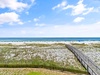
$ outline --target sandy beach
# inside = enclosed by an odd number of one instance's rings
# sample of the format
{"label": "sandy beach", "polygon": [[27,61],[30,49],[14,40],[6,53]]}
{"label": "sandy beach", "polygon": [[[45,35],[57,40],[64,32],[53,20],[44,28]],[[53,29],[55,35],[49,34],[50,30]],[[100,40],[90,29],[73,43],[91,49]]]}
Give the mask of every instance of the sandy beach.
{"label": "sandy beach", "polygon": [[82,44],[82,43],[86,44],[95,43],[100,43],[100,41],[35,41],[29,42],[31,41],[23,42],[25,41],[21,42],[0,42],[0,44],[9,44],[9,43],[18,45],[26,43],[31,44],[32,43],[36,43],[43,44],[41,43],[46,44],[61,43],[68,44],[74,43],[77,43]]}

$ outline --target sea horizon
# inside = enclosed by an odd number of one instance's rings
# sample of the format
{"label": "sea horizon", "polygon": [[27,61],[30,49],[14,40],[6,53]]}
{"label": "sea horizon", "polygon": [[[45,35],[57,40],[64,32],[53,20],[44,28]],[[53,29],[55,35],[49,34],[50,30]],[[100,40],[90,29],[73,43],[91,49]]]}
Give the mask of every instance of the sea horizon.
{"label": "sea horizon", "polygon": [[37,41],[45,41],[43,42],[48,41],[80,41],[78,42],[83,41],[100,41],[100,37],[0,37],[0,42],[25,42],[30,41],[28,42]]}

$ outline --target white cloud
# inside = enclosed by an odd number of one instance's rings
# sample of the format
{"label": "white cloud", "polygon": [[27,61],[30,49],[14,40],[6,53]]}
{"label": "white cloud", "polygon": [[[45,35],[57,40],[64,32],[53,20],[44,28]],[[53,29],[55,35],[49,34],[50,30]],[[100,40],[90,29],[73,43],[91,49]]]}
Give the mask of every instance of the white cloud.
{"label": "white cloud", "polygon": [[0,0],[0,8],[8,8],[12,10],[21,11],[25,8],[28,7],[28,4],[20,2],[17,1],[19,0]]}
{"label": "white cloud", "polygon": [[21,30],[21,34],[23,34],[23,35],[27,33],[26,30]]}
{"label": "white cloud", "polygon": [[41,23],[36,23],[35,26],[40,27],[42,27],[46,25],[47,24]]}
{"label": "white cloud", "polygon": [[74,8],[74,6],[72,5],[66,5],[68,6],[61,8],[64,10],[66,10],[70,8]]}
{"label": "white cloud", "polygon": [[29,15],[29,12],[28,11],[24,13],[28,14],[26,15]]}
{"label": "white cloud", "polygon": [[57,8],[59,8],[63,10],[66,10],[70,8],[71,10],[72,8],[72,12],[71,15],[74,15],[72,16],[83,14],[81,15],[86,15],[93,11],[94,7],[86,7],[85,3],[84,5],[83,2],[85,0],[79,0],[77,3],[77,5],[67,5],[67,3],[62,6],[62,3],[57,5],[58,6],[56,6],[52,8],[53,10]]}
{"label": "white cloud", "polygon": [[31,0],[32,5],[35,1],[36,0]]}
{"label": "white cloud", "polygon": [[34,18],[33,20],[34,22],[38,22],[39,20],[39,18]]}
{"label": "white cloud", "polygon": [[[35,27],[37,28],[33,27],[26,27],[22,28],[24,27],[20,28],[10,28],[12,29],[5,28],[1,28],[0,31],[0,36],[3,37],[34,37],[32,36],[37,37],[100,37],[100,25],[98,24],[91,24],[89,25],[49,25],[45,27]],[[17,34],[14,34],[15,33]]]}
{"label": "white cloud", "polygon": [[78,17],[74,19],[73,22],[77,22],[76,23],[80,22],[86,18],[80,17]]}
{"label": "white cloud", "polygon": [[38,17],[33,19],[34,22],[39,22],[40,20],[46,18],[44,17],[46,16],[42,15]]}
{"label": "white cloud", "polygon": [[72,8],[71,6],[72,10],[72,15],[75,16],[73,15],[78,15],[83,14],[81,15],[86,15],[91,12],[93,12],[91,11],[95,8],[91,7],[87,8],[85,4],[83,4],[83,0],[79,0],[79,1],[75,7],[74,4]]}
{"label": "white cloud", "polygon": [[84,12],[83,15],[85,15],[91,12],[93,12],[94,7],[90,7],[92,8],[87,8],[88,11]]}
{"label": "white cloud", "polygon": [[39,34],[44,34],[44,32],[42,31],[40,31]]}
{"label": "white cloud", "polygon": [[[91,25],[73,25],[75,26],[71,25],[59,25],[57,26],[56,24],[56,28],[54,25],[47,27],[39,29],[38,30],[44,31],[45,34],[43,35],[50,37],[50,36],[55,37],[100,37],[100,25],[97,25],[93,24]],[[49,30],[51,31],[48,31]]]}
{"label": "white cloud", "polygon": [[0,14],[0,24],[9,23],[9,24],[13,24],[15,22],[19,23],[17,24],[22,24],[24,23],[20,21],[19,16],[19,15],[14,12],[8,12]]}
{"label": "white cloud", "polygon": [[98,7],[94,9],[93,12],[95,12],[99,13],[100,11],[100,7]]}
{"label": "white cloud", "polygon": [[100,21],[98,22],[97,22],[94,24],[100,25]]}
{"label": "white cloud", "polygon": [[20,21],[19,20],[18,24],[23,25],[24,23]]}
{"label": "white cloud", "polygon": [[62,8],[66,6],[67,5],[67,1],[63,1],[62,3],[58,4],[58,5],[53,7],[52,9],[55,10],[57,8]]}
{"label": "white cloud", "polygon": [[85,7],[87,6],[82,3],[83,1],[84,0],[79,0],[79,1],[76,6],[75,6],[71,9],[74,9],[72,11],[72,15],[77,15],[82,14],[85,10],[86,12],[86,8]]}
{"label": "white cloud", "polygon": [[35,3],[36,5],[35,0],[30,0],[31,2],[32,3],[28,5],[28,8],[31,8]]}

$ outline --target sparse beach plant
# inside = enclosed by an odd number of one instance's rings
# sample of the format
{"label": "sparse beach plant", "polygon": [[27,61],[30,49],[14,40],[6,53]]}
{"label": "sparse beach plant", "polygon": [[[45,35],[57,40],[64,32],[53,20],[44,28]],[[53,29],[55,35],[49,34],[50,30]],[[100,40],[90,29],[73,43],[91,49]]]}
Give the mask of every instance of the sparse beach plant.
{"label": "sparse beach plant", "polygon": [[[6,45],[8,44],[2,46],[1,48],[0,61],[0,67],[5,68],[3,67],[8,68],[27,68],[25,67],[30,68],[43,68],[57,70],[66,71],[70,71],[76,73],[81,73],[85,74],[87,73],[85,69],[84,71],[83,68],[79,63],[77,59],[75,59],[74,55],[64,46],[66,45],[62,43],[46,44],[40,44],[32,43],[32,44],[16,45],[11,44],[9,45],[10,44]],[[70,60],[72,61],[69,61]],[[73,63],[70,63],[71,62]]]}

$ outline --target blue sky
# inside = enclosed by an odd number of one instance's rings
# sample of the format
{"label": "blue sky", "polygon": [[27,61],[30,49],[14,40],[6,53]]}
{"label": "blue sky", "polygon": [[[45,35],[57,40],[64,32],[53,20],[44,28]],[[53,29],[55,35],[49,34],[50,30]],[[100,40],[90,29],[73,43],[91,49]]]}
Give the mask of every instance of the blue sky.
{"label": "blue sky", "polygon": [[0,37],[100,37],[100,0],[0,0]]}

